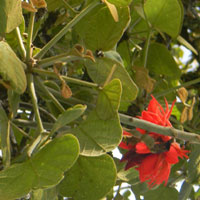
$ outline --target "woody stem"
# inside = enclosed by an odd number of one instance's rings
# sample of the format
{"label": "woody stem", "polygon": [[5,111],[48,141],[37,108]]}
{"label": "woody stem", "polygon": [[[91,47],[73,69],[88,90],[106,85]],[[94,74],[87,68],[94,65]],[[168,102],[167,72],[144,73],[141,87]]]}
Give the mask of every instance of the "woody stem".
{"label": "woody stem", "polygon": [[188,141],[192,143],[200,143],[200,135],[194,133],[182,131],[174,128],[172,127],[165,127],[158,125],[152,123],[141,119],[136,118],[126,115],[119,113],[121,123],[139,128],[146,130],[148,130],[148,132],[154,132],[159,134],[174,137],[183,140]]}

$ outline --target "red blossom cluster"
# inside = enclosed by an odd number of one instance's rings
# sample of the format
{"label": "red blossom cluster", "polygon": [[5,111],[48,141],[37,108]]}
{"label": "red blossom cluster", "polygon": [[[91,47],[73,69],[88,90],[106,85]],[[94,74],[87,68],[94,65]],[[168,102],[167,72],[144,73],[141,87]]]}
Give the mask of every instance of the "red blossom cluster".
{"label": "red blossom cluster", "polygon": [[[152,132],[151,132],[138,128],[135,129],[142,134],[147,134],[152,137],[155,141],[155,145],[162,147],[162,151],[155,152],[148,148],[148,147],[144,142],[140,141],[138,143],[134,144],[123,141],[119,145],[121,148],[129,150],[123,157],[120,161],[128,161],[125,167],[125,171],[126,170],[132,167],[136,167],[135,169],[139,171],[139,177],[141,182],[147,181],[150,188],[157,184],[161,184],[164,182],[165,186],[168,180],[172,164],[175,164],[179,162],[178,157],[183,158],[183,157],[188,158],[186,154],[190,151],[182,149],[177,142],[172,142],[172,138],[170,136],[166,136]],[[169,108],[168,103],[165,99],[166,109],[164,110],[157,100],[152,96],[152,99],[149,104],[147,110],[142,112],[142,114],[139,118],[153,123],[159,125],[166,127],[170,127],[172,126],[169,120],[175,101],[173,102],[170,111]],[[123,134],[126,137],[130,137],[134,136],[131,133],[124,131]]]}

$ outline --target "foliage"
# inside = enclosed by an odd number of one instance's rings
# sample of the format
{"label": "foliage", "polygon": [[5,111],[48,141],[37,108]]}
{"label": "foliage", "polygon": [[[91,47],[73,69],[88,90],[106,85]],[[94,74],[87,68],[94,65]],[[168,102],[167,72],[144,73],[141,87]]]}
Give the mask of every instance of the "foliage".
{"label": "foliage", "polygon": [[[200,93],[199,42],[200,2],[196,0],[87,0],[22,0],[1,0],[0,5],[0,112],[0,200],[28,199],[35,200],[60,200],[64,199],[89,200],[131,199],[130,194],[134,194],[137,200],[174,199],[184,200],[189,199],[194,200],[199,198],[199,190],[194,191],[193,186],[199,186],[200,174],[199,166],[200,120]],[[146,137],[139,137],[135,127],[152,132],[157,131],[161,134],[171,136],[186,149],[190,151],[189,160],[183,160],[172,166],[170,177],[166,186],[162,184],[151,188],[144,182],[140,182],[139,172],[132,168],[124,171],[124,165],[113,152],[117,147],[123,155],[126,151],[118,147],[122,139],[122,130],[126,130],[132,133],[136,138],[130,144],[136,144],[138,140],[152,146],[155,142]],[[149,124],[144,121],[130,117],[140,116],[147,106],[152,94],[164,105],[164,96],[171,105],[173,100],[179,97],[174,107],[170,120],[174,128],[167,128]],[[190,58],[185,58],[185,49],[190,52]],[[176,190],[176,184],[180,185],[181,180],[183,183],[180,190]],[[123,193],[123,183],[127,183],[125,192]]]}

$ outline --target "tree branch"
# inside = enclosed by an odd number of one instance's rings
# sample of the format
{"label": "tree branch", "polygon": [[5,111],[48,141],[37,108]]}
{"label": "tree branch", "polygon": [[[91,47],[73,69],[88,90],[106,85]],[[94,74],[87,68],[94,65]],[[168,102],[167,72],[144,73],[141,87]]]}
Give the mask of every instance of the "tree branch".
{"label": "tree branch", "polygon": [[193,133],[183,131],[176,129],[172,127],[165,127],[158,125],[152,123],[141,119],[136,118],[126,115],[119,113],[121,123],[132,126],[137,127],[142,129],[147,130],[150,132],[153,132],[158,133],[162,135],[165,135],[177,138],[183,140],[188,141],[192,143],[196,143],[200,144],[200,135]]}

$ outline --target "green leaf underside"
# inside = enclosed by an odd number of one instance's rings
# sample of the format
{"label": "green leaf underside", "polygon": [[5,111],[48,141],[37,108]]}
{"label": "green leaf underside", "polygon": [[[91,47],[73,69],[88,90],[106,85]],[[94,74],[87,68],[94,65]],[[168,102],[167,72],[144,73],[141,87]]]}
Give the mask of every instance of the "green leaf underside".
{"label": "green leaf underside", "polygon": [[7,116],[5,111],[1,105],[0,106],[0,145],[2,153],[3,159],[2,158],[4,166],[4,167],[8,167],[10,164],[11,153],[10,152],[10,130],[9,128],[10,124],[9,124],[10,122]]}
{"label": "green leaf underside", "polygon": [[191,152],[189,161],[188,166],[188,178],[191,184],[192,183],[199,183],[200,181],[200,145],[196,144],[195,145],[194,144]]}
{"label": "green leaf underside", "polygon": [[161,200],[159,199],[165,200],[174,199],[172,200],[178,199],[178,191],[176,189],[172,188],[166,187],[163,185],[160,186],[160,187],[154,190],[151,190],[145,193],[144,194],[144,200]]}
{"label": "green leaf underside", "polygon": [[65,172],[65,177],[58,187],[59,191],[60,194],[67,197],[73,197],[73,199],[78,200],[90,200],[88,199],[94,200],[98,200],[102,198],[111,190],[115,183],[116,177],[116,168],[112,158],[108,155],[101,155],[103,156],[95,157],[90,157],[80,156],[78,160],[72,168],[66,173]]}
{"label": "green leaf underside", "polygon": [[96,50],[108,51],[114,47],[121,37],[130,20],[129,8],[127,7],[120,7],[117,9],[119,18],[119,22],[115,22],[109,10],[106,5],[99,5],[94,9],[86,16],[75,26],[75,30],[87,48],[95,51]]}
{"label": "green leaf underside", "polygon": [[148,68],[150,73],[154,73],[158,75],[162,75],[175,79],[179,79],[181,71],[180,70],[174,59],[170,53],[164,45],[157,43],[151,43],[149,47],[147,63],[147,68]]}
{"label": "green leaf underside", "polygon": [[59,183],[63,178],[64,172],[72,166],[76,160],[79,154],[79,145],[77,140],[74,136],[70,135],[67,135],[57,138],[50,142],[43,148],[31,158],[25,162],[20,164],[14,164],[9,168],[0,172],[0,200],[12,200],[20,197],[27,194],[30,190],[35,189],[50,187],[55,185]]}
{"label": "green leaf underside", "polygon": [[121,139],[122,132],[117,111],[119,105],[121,93],[121,84],[119,80],[115,79],[110,82],[102,91],[100,91],[96,109],[90,112],[86,120],[81,123],[78,127],[71,131],[76,135],[79,140],[81,153],[82,155],[91,156],[98,156],[106,153],[107,152],[112,150],[117,147]]}
{"label": "green leaf underside", "polygon": [[181,187],[181,189],[179,195],[179,200],[187,200],[188,199],[193,187],[193,185],[192,184],[185,181],[184,181]]}
{"label": "green leaf underside", "polygon": [[180,32],[182,26],[183,14],[183,6],[181,2],[182,1],[176,0],[149,0],[145,2],[144,8],[147,18],[153,27],[159,29],[159,30],[168,34],[174,38],[178,36]]}
{"label": "green leaf underside", "polygon": [[120,61],[119,63],[120,55],[113,51],[110,51],[105,53],[105,57],[101,58],[97,58],[95,63],[90,61],[86,63],[86,67],[89,75],[94,82],[100,84],[98,85],[103,85],[105,82],[110,73],[113,66],[116,65],[116,67],[111,79],[118,78],[122,83],[122,92],[121,103],[127,103],[132,101],[136,98],[138,90],[137,86],[135,84],[124,67]]}
{"label": "green leaf underside", "polygon": [[82,105],[77,105],[72,108],[68,109],[64,112],[58,116],[58,118],[53,127],[51,131],[51,133],[53,133],[59,129],[60,128],[69,123],[73,121],[82,115],[84,111],[85,111],[87,107]]}
{"label": "green leaf underside", "polygon": [[23,20],[21,4],[21,0],[1,0],[0,3],[0,35],[3,35],[4,33],[8,33],[12,31],[15,28],[21,24]]}
{"label": "green leaf underside", "polygon": [[25,66],[19,59],[14,52],[6,42],[2,41],[0,43],[0,74],[5,82],[17,93],[20,94],[24,92],[26,88],[26,76],[24,70]]}
{"label": "green leaf underside", "polygon": [[58,200],[57,195],[57,191],[55,187],[54,188],[44,189],[40,189],[32,191],[31,200]]}

